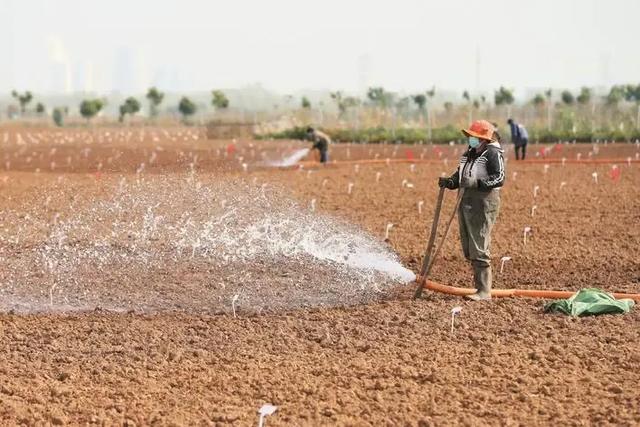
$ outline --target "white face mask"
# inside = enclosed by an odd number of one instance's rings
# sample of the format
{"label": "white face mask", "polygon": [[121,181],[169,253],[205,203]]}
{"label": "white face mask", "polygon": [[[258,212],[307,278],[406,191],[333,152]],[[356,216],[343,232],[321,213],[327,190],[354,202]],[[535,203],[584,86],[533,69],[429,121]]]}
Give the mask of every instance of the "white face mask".
{"label": "white face mask", "polygon": [[468,139],[468,145],[472,148],[477,148],[480,144],[480,139],[476,137],[472,136],[471,135]]}

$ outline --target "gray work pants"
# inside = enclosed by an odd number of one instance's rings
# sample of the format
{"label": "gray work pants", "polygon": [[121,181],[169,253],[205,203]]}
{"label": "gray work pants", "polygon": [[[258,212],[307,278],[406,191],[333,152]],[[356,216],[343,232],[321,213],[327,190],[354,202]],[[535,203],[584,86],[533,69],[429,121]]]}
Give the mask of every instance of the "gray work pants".
{"label": "gray work pants", "polygon": [[487,193],[471,189],[467,189],[460,204],[458,215],[461,244],[465,258],[471,262],[474,272],[474,281],[476,289],[480,292],[488,292],[491,288],[491,265],[490,254],[491,232],[497,218],[500,207],[500,196],[498,190],[493,190]]}

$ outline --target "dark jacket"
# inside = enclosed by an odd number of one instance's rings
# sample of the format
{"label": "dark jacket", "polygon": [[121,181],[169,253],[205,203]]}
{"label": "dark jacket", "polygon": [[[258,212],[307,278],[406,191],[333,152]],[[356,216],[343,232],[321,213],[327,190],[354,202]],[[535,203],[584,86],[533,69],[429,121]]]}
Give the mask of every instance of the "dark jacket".
{"label": "dark jacket", "polygon": [[521,136],[519,127],[517,123],[513,121],[509,123],[511,134],[511,139],[513,143],[517,143],[520,140]]}
{"label": "dark jacket", "polygon": [[460,186],[466,187],[468,182],[477,182],[477,187],[466,189],[465,194],[471,196],[476,193],[488,193],[497,188],[503,186],[505,179],[505,168],[504,164],[503,151],[498,143],[493,142],[488,144],[485,150],[478,154],[475,149],[469,148],[461,157],[458,168],[454,174],[450,177],[448,188],[453,189],[461,188]]}
{"label": "dark jacket", "polygon": [[524,126],[515,122],[510,123],[511,136],[511,140],[514,145],[518,147],[528,144],[528,134]]}
{"label": "dark jacket", "polygon": [[312,149],[317,149],[321,152],[325,152],[328,151],[330,140],[329,136],[323,133],[318,131],[314,131],[311,137],[314,142]]}

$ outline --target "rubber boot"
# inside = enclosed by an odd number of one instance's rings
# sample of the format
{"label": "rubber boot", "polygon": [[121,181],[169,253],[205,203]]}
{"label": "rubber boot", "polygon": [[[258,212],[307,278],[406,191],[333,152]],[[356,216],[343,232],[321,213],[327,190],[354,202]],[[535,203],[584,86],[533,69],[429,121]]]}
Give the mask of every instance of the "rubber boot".
{"label": "rubber boot", "polygon": [[490,300],[491,298],[492,275],[491,266],[489,265],[479,265],[473,264],[474,274],[474,282],[476,289],[476,293],[466,296],[466,298],[476,301],[483,300]]}

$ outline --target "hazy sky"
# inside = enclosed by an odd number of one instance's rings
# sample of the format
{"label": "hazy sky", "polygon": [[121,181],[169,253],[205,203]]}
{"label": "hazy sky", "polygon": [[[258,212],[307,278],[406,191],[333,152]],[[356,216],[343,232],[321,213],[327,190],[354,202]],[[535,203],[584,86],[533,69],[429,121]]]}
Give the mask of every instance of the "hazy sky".
{"label": "hazy sky", "polygon": [[432,86],[455,90],[491,89],[503,84],[513,88],[597,86],[621,82],[640,82],[640,0],[488,0],[478,1],[446,0],[395,0],[391,1],[337,0],[182,0],[178,1],[146,0],[0,0],[0,92],[6,92],[14,88],[51,92],[83,90],[139,92],[153,83],[171,91],[190,91],[237,87],[260,82],[267,88],[284,93],[312,89],[344,89],[351,92],[375,83],[397,91],[423,90]]}

